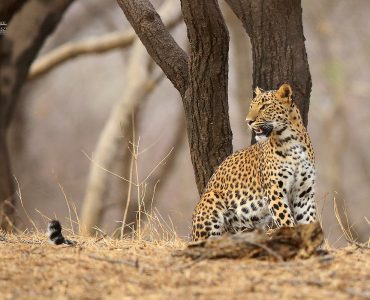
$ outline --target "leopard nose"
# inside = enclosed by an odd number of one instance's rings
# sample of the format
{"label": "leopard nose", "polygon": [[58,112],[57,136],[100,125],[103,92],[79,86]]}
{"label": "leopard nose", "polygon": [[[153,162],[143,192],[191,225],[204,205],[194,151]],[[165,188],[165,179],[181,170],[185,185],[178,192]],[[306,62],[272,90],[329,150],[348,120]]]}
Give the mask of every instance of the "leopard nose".
{"label": "leopard nose", "polygon": [[255,121],[256,120],[253,120],[247,117],[246,120],[246,122],[249,123],[247,124],[251,126]]}

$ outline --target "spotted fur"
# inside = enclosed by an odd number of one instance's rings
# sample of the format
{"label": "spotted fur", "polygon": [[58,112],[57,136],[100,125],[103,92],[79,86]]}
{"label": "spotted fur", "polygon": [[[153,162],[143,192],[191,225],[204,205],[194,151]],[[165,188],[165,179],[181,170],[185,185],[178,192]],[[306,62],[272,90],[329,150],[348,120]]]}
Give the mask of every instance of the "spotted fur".
{"label": "spotted fur", "polygon": [[288,84],[284,84],[278,90],[264,91],[257,88],[246,119],[250,127],[256,134],[258,143],[231,155],[223,161],[209,181],[200,200],[193,213],[192,230],[192,239],[197,240],[220,235],[226,232],[250,231],[260,227],[292,227],[297,224],[310,223],[316,221],[316,206],[314,198],[315,173],[313,148],[298,109],[292,99],[292,89]]}

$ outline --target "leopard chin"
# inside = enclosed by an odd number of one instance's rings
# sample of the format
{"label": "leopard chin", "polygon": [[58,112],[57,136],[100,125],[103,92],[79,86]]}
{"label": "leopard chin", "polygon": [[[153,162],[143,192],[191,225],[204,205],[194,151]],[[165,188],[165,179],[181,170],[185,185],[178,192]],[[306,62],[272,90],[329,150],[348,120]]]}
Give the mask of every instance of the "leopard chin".
{"label": "leopard chin", "polygon": [[254,129],[255,137],[257,141],[263,141],[267,139],[271,134],[273,130],[273,126],[270,124],[263,124],[263,125],[258,128],[259,129]]}
{"label": "leopard chin", "polygon": [[262,142],[267,140],[268,138],[267,136],[262,134],[257,134],[259,135],[255,135],[255,140],[258,142]]}

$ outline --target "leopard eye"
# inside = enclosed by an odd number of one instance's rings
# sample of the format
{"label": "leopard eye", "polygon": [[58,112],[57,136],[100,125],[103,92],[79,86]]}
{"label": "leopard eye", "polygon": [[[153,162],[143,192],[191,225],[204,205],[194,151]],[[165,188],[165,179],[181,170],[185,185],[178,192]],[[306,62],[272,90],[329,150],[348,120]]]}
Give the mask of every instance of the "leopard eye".
{"label": "leopard eye", "polygon": [[263,104],[260,109],[261,110],[265,109],[267,106],[267,104]]}

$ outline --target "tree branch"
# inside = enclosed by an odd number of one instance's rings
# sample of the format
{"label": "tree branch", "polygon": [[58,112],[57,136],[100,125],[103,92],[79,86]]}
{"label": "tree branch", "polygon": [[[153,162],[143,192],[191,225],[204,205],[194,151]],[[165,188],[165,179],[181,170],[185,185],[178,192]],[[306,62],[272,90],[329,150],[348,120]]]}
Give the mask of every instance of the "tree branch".
{"label": "tree branch", "polygon": [[33,79],[47,72],[68,60],[75,58],[81,55],[101,53],[119,48],[124,48],[132,44],[136,36],[133,30],[131,29],[123,32],[119,31],[110,33],[104,36],[91,38],[78,42],[64,44],[52,50],[34,62],[31,67],[28,75],[28,79]]}
{"label": "tree branch", "polygon": [[21,9],[12,19],[2,40],[0,56],[1,56],[0,69],[0,121],[9,125],[16,102],[15,100],[28,74],[29,67],[48,36],[53,32],[60,20],[63,14],[73,0],[40,1],[36,0],[30,0]]}
{"label": "tree branch", "polygon": [[153,59],[160,67],[182,96],[184,95],[188,84],[188,58],[186,54],[175,41],[165,26],[149,0],[117,0],[118,3],[131,25]]}
{"label": "tree branch", "polygon": [[[133,44],[136,35],[133,29],[123,31],[113,32],[100,37],[91,38],[78,42],[64,44],[51,51],[35,61],[32,65],[27,79],[33,79],[48,72],[66,61],[77,57],[81,55],[102,53],[121,48],[125,48]],[[167,25],[168,30],[172,28],[182,20],[182,15],[178,13],[178,17],[170,19]]]}

